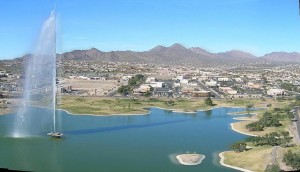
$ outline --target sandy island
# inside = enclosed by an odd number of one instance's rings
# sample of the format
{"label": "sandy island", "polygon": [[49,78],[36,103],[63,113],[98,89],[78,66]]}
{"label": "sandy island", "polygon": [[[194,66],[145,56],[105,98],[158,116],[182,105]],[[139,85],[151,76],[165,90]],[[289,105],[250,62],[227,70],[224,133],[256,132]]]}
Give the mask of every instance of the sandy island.
{"label": "sandy island", "polygon": [[179,154],[181,155],[177,155],[176,158],[179,162],[180,164],[185,165],[197,165],[201,164],[202,161],[205,157],[205,155],[199,154]]}

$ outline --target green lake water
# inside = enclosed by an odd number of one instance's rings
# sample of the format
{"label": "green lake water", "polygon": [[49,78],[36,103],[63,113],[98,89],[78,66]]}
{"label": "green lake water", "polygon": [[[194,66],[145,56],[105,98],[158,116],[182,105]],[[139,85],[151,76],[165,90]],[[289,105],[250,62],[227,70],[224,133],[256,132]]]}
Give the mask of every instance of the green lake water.
{"label": "green lake water", "polygon": [[[231,144],[247,137],[231,130],[230,123],[234,122],[233,118],[237,116],[227,114],[244,110],[240,108],[218,108],[208,111],[199,111],[196,113],[175,113],[171,111],[163,110],[155,108],[150,108],[150,114],[146,115],[118,116],[102,116],[72,115],[60,110],[57,111],[58,121],[58,127],[64,134],[63,139],[54,139],[46,136],[52,125],[40,127],[40,116],[44,115],[46,119],[51,118],[46,109],[36,108],[30,108],[30,115],[32,119],[32,128],[39,126],[36,130],[35,137],[19,138],[12,138],[7,136],[13,121],[15,115],[11,114],[0,116],[0,168],[6,168],[18,170],[49,172],[149,172],[214,172],[218,171],[222,172],[237,171],[232,169],[224,167],[219,164],[219,159],[218,154],[223,151],[229,150]],[[199,166],[185,166],[178,164],[175,158],[176,154],[187,153],[203,153],[206,157]]]}

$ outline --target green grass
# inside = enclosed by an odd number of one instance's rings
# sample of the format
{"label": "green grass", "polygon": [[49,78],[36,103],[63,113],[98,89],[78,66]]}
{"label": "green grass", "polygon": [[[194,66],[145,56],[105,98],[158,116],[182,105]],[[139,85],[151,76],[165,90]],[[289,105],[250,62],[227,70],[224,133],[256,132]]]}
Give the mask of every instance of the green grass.
{"label": "green grass", "polygon": [[260,147],[254,147],[253,149],[239,153],[237,153],[233,151],[229,151],[224,153],[224,157],[225,157],[224,163],[230,165],[238,167],[247,169],[258,172],[263,172],[266,167],[266,165],[268,162],[268,158],[272,150],[272,147],[270,146],[262,146]]}
{"label": "green grass", "polygon": [[[271,103],[274,107],[281,106],[287,102],[279,102],[272,99],[268,99],[264,101],[257,99],[249,99],[227,100],[213,100],[215,106],[210,106],[206,105],[202,99],[185,99],[151,98],[132,99],[132,98],[123,99],[119,98],[88,97],[70,96],[63,96],[58,107],[69,111],[76,114],[92,114],[96,115],[119,114],[144,114],[148,112],[145,108],[153,107],[157,107],[176,110],[189,112],[199,110],[205,110],[210,109],[217,106],[235,106],[244,107],[248,104],[254,104],[255,107],[266,107],[267,104]],[[175,103],[167,103],[172,100]]]}
{"label": "green grass", "polygon": [[[277,113],[272,110],[277,107],[279,108],[283,108],[289,105],[293,100],[285,100],[277,101],[273,99],[268,99],[264,101],[249,100],[251,101],[245,100],[241,102],[234,101],[230,103],[237,105],[238,104],[242,105],[247,104],[250,102],[254,104],[255,107],[263,106],[267,104],[272,104],[272,109],[263,109],[256,111],[258,120],[264,112],[269,111],[279,119],[282,125],[283,126],[277,127],[265,127],[263,131],[250,132],[246,127],[246,125],[254,121],[243,121],[234,123],[234,128],[240,131],[257,135],[262,136],[268,133],[273,132],[288,131],[288,128],[291,124],[291,122],[287,115],[282,112]],[[265,167],[268,162],[268,156],[270,155],[271,147],[266,146],[256,147],[254,146],[251,150],[244,152],[240,153],[236,153],[232,151],[226,152],[224,156],[225,156],[225,163],[235,166],[256,171],[264,171]],[[300,151],[300,146],[295,146],[290,148],[280,148],[281,153],[279,161],[282,161],[282,157],[284,152],[285,152],[289,149]],[[254,145],[250,143],[246,144],[250,146]],[[227,103],[229,102],[224,102]]]}
{"label": "green grass", "polygon": [[118,114],[144,114],[148,112],[145,108],[153,107],[157,107],[169,109],[179,110],[188,112],[203,109],[209,109],[212,107],[204,104],[203,100],[188,100],[182,99],[176,100],[175,98],[173,103],[167,103],[171,100],[169,99],[127,99],[106,98],[94,97],[83,97],[65,96],[61,98],[61,102],[58,106],[59,108],[64,109],[72,113],[79,114],[93,114],[97,115]]}

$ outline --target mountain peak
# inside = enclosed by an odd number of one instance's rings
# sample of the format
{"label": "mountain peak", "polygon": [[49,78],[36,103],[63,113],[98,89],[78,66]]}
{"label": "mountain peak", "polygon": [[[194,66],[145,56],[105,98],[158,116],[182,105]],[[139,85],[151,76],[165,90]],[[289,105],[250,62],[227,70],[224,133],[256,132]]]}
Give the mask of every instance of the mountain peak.
{"label": "mountain peak", "polygon": [[187,48],[178,43],[176,43],[172,45],[168,48],[177,49],[185,49]]}
{"label": "mountain peak", "polygon": [[246,52],[239,50],[229,50],[231,51],[227,51],[222,53],[217,53],[220,55],[225,57],[229,57],[233,58],[231,57],[242,58],[255,58],[257,57],[253,55],[247,52]]}
{"label": "mountain peak", "polygon": [[201,55],[212,56],[213,56],[213,54],[199,47],[191,47],[190,50],[197,54]]}
{"label": "mountain peak", "polygon": [[159,52],[163,51],[167,49],[165,46],[159,45],[157,46],[156,46],[153,48],[148,51],[150,52]]}

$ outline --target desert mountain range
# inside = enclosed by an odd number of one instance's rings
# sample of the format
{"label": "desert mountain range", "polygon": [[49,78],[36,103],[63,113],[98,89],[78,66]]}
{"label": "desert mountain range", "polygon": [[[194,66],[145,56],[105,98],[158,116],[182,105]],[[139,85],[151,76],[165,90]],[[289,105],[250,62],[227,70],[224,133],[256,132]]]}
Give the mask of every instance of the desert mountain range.
{"label": "desert mountain range", "polygon": [[62,54],[57,54],[57,57],[64,60],[87,61],[103,61],[118,62],[141,63],[171,64],[186,64],[209,65],[216,65],[225,64],[229,65],[242,64],[262,64],[266,63],[275,64],[287,64],[300,63],[300,53],[294,52],[291,53],[287,52],[273,52],[260,57],[258,57],[249,53],[237,50],[233,50],[225,52],[216,53],[212,53],[205,50],[199,47],[195,47],[187,48],[180,44],[176,43],[168,47],[163,46],[159,45],[147,51],[140,52],[130,51],[114,51],[106,52],[93,48],[86,50],[75,50],[70,52],[66,52]]}

